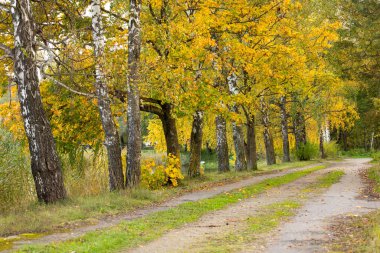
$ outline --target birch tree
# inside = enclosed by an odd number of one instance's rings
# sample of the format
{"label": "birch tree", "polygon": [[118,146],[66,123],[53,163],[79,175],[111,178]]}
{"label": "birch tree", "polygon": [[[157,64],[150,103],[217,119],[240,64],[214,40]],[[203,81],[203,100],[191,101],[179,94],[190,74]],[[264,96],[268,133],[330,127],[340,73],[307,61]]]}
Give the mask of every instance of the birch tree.
{"label": "birch tree", "polygon": [[[235,164],[235,170],[238,171],[242,171],[247,169],[247,164],[245,154],[244,135],[242,125],[237,123],[238,122],[233,122],[232,124],[233,138],[235,150],[236,157]],[[228,86],[231,94],[236,95],[239,93],[237,87],[236,88],[237,78],[237,74],[233,73],[227,77]],[[238,105],[234,104],[232,107],[231,111],[235,113],[239,114],[239,110]]]}
{"label": "birch tree", "polygon": [[49,203],[66,198],[66,192],[64,187],[61,167],[50,125],[43,108],[39,87],[39,80],[37,71],[36,52],[36,29],[29,0],[13,0],[11,10],[14,33],[14,75],[18,90],[18,94],[25,131],[28,140],[31,159],[31,168],[39,201]]}
{"label": "birch tree", "polygon": [[191,134],[190,153],[190,162],[189,166],[188,175],[191,177],[195,177],[200,175],[201,157],[202,144],[203,130],[203,119],[204,113],[201,111],[196,111],[193,116],[193,121]]}
{"label": "birch tree", "polygon": [[140,15],[142,0],[131,0],[129,8],[130,13],[129,17],[128,32],[128,65],[127,88],[127,100],[128,104],[127,113],[127,126],[128,130],[127,153],[127,160],[126,183],[127,187],[133,187],[139,184],[141,171],[140,165],[142,140],[141,135],[140,108],[139,81],[140,77],[139,71],[141,40],[141,32]]}
{"label": "birch tree", "polygon": [[286,108],[286,103],[287,103],[286,99],[286,95],[284,95],[280,97],[280,99],[279,103],[281,122],[281,129],[283,148],[283,162],[290,162],[290,153],[288,127],[288,114]]}
{"label": "birch tree", "polygon": [[226,122],[225,118],[221,115],[218,115],[215,120],[216,128],[216,137],[217,147],[218,167],[218,171],[221,172],[225,172],[230,170],[229,163],[228,145],[227,138]]}
{"label": "birch tree", "polygon": [[92,0],[91,4],[92,18],[92,30],[94,46],[95,62],[95,85],[99,111],[103,129],[105,134],[105,145],[107,149],[108,159],[109,181],[110,190],[122,189],[124,185],[124,179],[122,170],[121,153],[120,140],[118,132],[112,116],[110,99],[108,93],[108,89],[104,71],[105,58],[104,54],[105,46],[105,40],[102,21],[101,8],[101,0]]}

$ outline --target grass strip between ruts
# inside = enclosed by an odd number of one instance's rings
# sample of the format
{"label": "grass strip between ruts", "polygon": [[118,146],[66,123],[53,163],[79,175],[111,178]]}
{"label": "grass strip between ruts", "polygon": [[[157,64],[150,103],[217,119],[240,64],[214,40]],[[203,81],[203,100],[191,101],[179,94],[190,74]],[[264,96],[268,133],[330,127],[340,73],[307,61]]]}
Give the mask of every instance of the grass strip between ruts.
{"label": "grass strip between ruts", "polygon": [[287,184],[318,170],[324,169],[326,166],[322,165],[311,168],[264,180],[259,183],[233,191],[220,194],[214,197],[193,202],[187,202],[171,209],[150,214],[144,217],[128,221],[123,222],[118,225],[108,229],[91,232],[83,236],[73,240],[45,245],[28,246],[18,251],[21,252],[55,252],[89,252],[93,253],[117,251],[123,249],[132,248],[157,238],[167,231],[197,220],[206,213],[222,209],[229,205],[254,196],[272,188]]}
{"label": "grass strip between ruts", "polygon": [[[250,217],[246,221],[242,221],[246,224],[242,229],[236,230],[236,228],[230,233],[224,234],[210,238],[210,237],[191,246],[194,252],[205,253],[211,253],[216,252],[220,253],[235,252],[241,252],[255,241],[263,236],[266,237],[268,233],[279,226],[281,222],[287,221],[290,217],[294,216],[296,212],[305,202],[310,197],[302,193],[298,198],[291,198],[264,206],[258,210],[258,214]],[[329,172],[318,177],[315,182],[308,185],[303,189],[303,192],[316,192],[328,188],[339,181],[344,174],[344,172],[338,170]]]}

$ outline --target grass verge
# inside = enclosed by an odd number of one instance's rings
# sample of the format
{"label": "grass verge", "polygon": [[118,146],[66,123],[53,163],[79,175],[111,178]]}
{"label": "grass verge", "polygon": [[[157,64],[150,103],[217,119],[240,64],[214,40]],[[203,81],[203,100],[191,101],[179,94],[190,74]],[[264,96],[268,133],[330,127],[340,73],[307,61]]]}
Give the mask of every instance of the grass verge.
{"label": "grass verge", "polygon": [[98,219],[108,216],[118,215],[139,208],[159,203],[176,196],[189,192],[203,189],[234,182],[246,178],[265,173],[310,165],[316,161],[308,162],[302,162],[286,163],[273,166],[260,166],[258,171],[232,172],[225,173],[209,172],[205,176],[195,179],[185,179],[178,188],[169,188],[153,191],[142,189],[109,193],[104,193],[94,196],[88,196],[69,199],[60,203],[52,204],[48,205],[35,203],[24,210],[12,210],[6,213],[0,213],[0,236],[16,235],[23,233],[46,233],[66,231],[76,227],[98,223]]}
{"label": "grass verge", "polygon": [[312,168],[265,180],[257,184],[237,190],[218,195],[211,198],[198,201],[185,203],[165,211],[154,213],[138,219],[121,223],[121,224],[106,230],[91,232],[77,239],[65,242],[55,244],[30,246],[22,249],[18,252],[31,252],[35,253],[40,252],[90,252],[94,253],[101,252],[113,252],[121,249],[132,248],[157,238],[167,231],[181,226],[187,223],[196,221],[203,215],[209,212],[222,209],[231,204],[256,195],[272,188],[280,186],[294,181],[315,171],[325,168],[325,166],[318,166]]}

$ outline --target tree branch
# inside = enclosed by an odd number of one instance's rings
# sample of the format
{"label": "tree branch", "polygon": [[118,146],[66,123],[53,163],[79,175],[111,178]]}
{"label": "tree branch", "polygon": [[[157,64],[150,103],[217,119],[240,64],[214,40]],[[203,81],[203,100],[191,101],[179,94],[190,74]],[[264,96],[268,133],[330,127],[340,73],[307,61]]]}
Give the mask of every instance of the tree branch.
{"label": "tree branch", "polygon": [[143,102],[150,103],[154,103],[160,105],[161,107],[163,103],[162,102],[162,101],[157,99],[145,97],[140,97],[140,98]]}
{"label": "tree branch", "polygon": [[4,51],[6,57],[13,59],[14,59],[14,54],[13,49],[12,49],[9,47],[1,43],[0,44],[0,49]]}
{"label": "tree branch", "polygon": [[11,13],[11,6],[7,4],[3,3],[0,3],[0,10],[3,10],[8,13]]}
{"label": "tree branch", "polygon": [[125,22],[128,23],[129,21],[128,19],[124,18],[118,14],[117,14],[105,9],[106,8],[101,7],[101,10],[106,13],[111,15],[112,16]]}
{"label": "tree branch", "polygon": [[51,81],[55,84],[60,86],[68,90],[73,93],[77,94],[78,95],[85,96],[91,98],[96,98],[96,95],[89,93],[82,92],[75,90],[63,83],[55,79],[48,75],[44,74],[43,75],[43,79],[47,79]]}
{"label": "tree branch", "polygon": [[140,102],[140,110],[146,112],[152,113],[155,114],[161,118],[162,116],[163,118],[163,113],[162,109],[156,106],[149,104],[141,104]]}

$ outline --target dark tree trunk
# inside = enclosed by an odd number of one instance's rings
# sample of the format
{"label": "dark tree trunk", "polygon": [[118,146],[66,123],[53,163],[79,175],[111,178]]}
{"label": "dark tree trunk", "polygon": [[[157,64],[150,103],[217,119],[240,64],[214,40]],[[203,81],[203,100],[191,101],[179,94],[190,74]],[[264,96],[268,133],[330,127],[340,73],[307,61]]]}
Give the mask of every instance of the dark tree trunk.
{"label": "dark tree trunk", "polygon": [[344,151],[348,151],[347,135],[347,132],[343,130],[340,132],[342,133],[343,149]]}
{"label": "dark tree trunk", "polygon": [[51,131],[51,127],[44,111],[39,88],[39,82],[37,74],[36,56],[35,49],[36,42],[35,33],[35,28],[29,0],[19,0],[17,1],[12,1],[12,7],[11,11],[14,28],[14,74],[18,89],[18,94],[24,126],[28,141],[31,158],[31,168],[36,188],[37,196],[39,200],[47,203],[51,203],[66,197],[66,193],[64,187],[61,165],[57,154],[53,136]]}
{"label": "dark tree trunk", "polygon": [[256,141],[255,124],[255,120],[254,116],[251,116],[247,115],[247,146],[246,150],[247,158],[247,166],[248,170],[256,170],[258,169],[257,164],[257,154]]}
{"label": "dark tree trunk", "polygon": [[276,164],[275,153],[274,149],[273,140],[268,128],[265,128],[264,131],[263,136],[264,134],[264,140],[266,152],[266,156],[267,164],[269,165]]}
{"label": "dark tree trunk", "polygon": [[103,129],[105,133],[105,145],[107,149],[108,159],[109,181],[109,186],[111,191],[124,188],[124,176],[123,176],[121,155],[120,138],[115,124],[113,120],[111,106],[106,81],[103,74],[105,60],[104,53],[105,38],[104,38],[102,21],[100,0],[92,0],[92,21],[93,39],[95,47],[94,49],[95,57],[96,80],[95,84],[98,101],[98,106]]}
{"label": "dark tree trunk", "polygon": [[[244,137],[243,129],[241,125],[237,125],[234,121],[232,125],[233,131],[233,138],[235,150],[236,159],[235,162],[235,170],[238,171],[242,171],[247,170],[247,166],[245,154],[245,150]],[[237,88],[237,77],[235,73],[231,73],[227,78],[227,81],[229,88],[231,94],[237,95],[239,92]],[[237,105],[233,105],[231,109],[232,112],[239,114],[239,109]]]}
{"label": "dark tree trunk", "polygon": [[[247,170],[247,164],[245,154],[244,133],[243,129],[241,125],[237,125],[234,121],[232,125],[233,131],[233,138],[235,150],[236,157],[235,164],[235,170],[238,171],[242,171]],[[236,108],[232,110],[237,110],[237,108]]]}
{"label": "dark tree trunk", "polygon": [[266,156],[267,164],[269,165],[276,164],[276,160],[273,142],[273,139],[269,129],[270,125],[269,115],[268,112],[268,108],[265,102],[262,100],[260,104],[261,104],[262,118],[262,122],[264,129],[263,133],[266,152]]}
{"label": "dark tree trunk", "polygon": [[293,120],[293,126],[296,144],[296,149],[299,149],[302,144],[306,144],[307,141],[306,136],[306,126],[304,117],[302,113],[300,112],[296,112],[296,113]]}
{"label": "dark tree trunk", "polygon": [[140,108],[139,81],[140,77],[139,72],[141,41],[141,31],[140,22],[141,0],[130,0],[128,35],[128,65],[127,88],[127,98],[128,102],[127,115],[128,138],[127,145],[127,164],[126,183],[127,187],[133,187],[139,184],[141,171],[140,165],[142,140],[141,135]]}
{"label": "dark tree trunk", "polygon": [[212,155],[213,151],[210,145],[209,141],[207,141],[206,144],[206,148],[209,154]]}
{"label": "dark tree trunk", "polygon": [[321,127],[320,131],[319,140],[319,147],[322,160],[323,159],[327,158],[326,157],[325,151],[324,148],[324,139],[323,130]]}
{"label": "dark tree trunk", "polygon": [[230,170],[229,163],[228,144],[227,139],[226,124],[226,120],[220,115],[218,115],[215,120],[216,128],[217,151],[218,163],[218,171],[221,172],[226,172]]}
{"label": "dark tree trunk", "polygon": [[282,96],[280,99],[280,105],[279,103],[280,108],[281,122],[282,144],[283,142],[283,162],[290,162],[290,149],[289,145],[288,128],[288,117],[286,109],[286,96]]}
{"label": "dark tree trunk", "polygon": [[179,158],[180,156],[180,148],[178,140],[178,136],[176,124],[176,119],[173,117],[172,112],[172,106],[173,105],[166,103],[161,106],[162,108],[162,117],[160,117],[163,126],[164,132],[167,148],[167,152],[168,156],[170,154],[174,155]]}
{"label": "dark tree trunk", "polygon": [[190,157],[188,175],[191,177],[195,177],[200,175],[201,157],[202,142],[203,132],[203,112],[199,111],[198,111],[194,114],[193,119],[192,129],[191,136]]}
{"label": "dark tree trunk", "polygon": [[176,124],[176,120],[172,114],[172,105],[168,103],[163,103],[159,100],[148,98],[141,98],[142,101],[151,104],[141,104],[139,108],[143,111],[155,114],[159,117],[162,123],[167,149],[167,155],[172,154],[176,156],[176,157],[180,157],[180,147],[178,139],[178,134]]}

